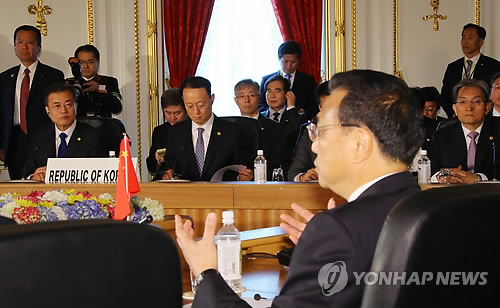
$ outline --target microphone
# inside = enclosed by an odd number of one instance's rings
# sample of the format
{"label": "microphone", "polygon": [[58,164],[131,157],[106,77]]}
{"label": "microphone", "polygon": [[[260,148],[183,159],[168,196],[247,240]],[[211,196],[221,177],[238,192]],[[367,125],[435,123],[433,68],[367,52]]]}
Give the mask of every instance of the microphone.
{"label": "microphone", "polygon": [[493,158],[492,159],[493,171],[493,175],[492,180],[496,180],[496,146],[495,141],[493,136],[490,136],[489,139],[491,141],[492,145]]}
{"label": "microphone", "polygon": [[256,293],[254,296],[254,300],[257,301],[258,301],[262,299],[268,299],[266,298],[261,296],[260,294]]}

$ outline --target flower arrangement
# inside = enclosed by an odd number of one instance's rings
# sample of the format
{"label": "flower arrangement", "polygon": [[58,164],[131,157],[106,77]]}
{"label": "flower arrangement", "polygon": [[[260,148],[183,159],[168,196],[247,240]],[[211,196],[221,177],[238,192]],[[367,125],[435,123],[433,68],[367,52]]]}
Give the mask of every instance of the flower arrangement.
{"label": "flower arrangement", "polygon": [[[90,219],[104,219],[111,218],[115,207],[115,203],[111,195],[106,193],[96,197],[87,192],[78,192],[74,190],[55,190],[47,192],[35,191],[27,195],[22,195],[7,193],[0,194],[0,215],[16,220],[19,224],[65,220]],[[163,207],[158,201],[147,198],[143,200],[135,196],[130,200],[135,210],[135,215],[132,221],[140,221],[150,215],[152,216],[154,221],[160,220],[164,218]]]}

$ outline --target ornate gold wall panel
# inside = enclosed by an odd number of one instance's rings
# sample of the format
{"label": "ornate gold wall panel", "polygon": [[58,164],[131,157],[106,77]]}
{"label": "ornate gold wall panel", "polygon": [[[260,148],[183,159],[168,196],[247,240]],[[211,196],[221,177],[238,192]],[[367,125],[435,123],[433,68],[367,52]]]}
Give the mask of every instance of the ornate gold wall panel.
{"label": "ornate gold wall panel", "polygon": [[344,72],[346,69],[346,59],[345,55],[346,51],[345,44],[345,0],[335,0],[335,57],[336,63],[335,72]]}
{"label": "ornate gold wall panel", "polygon": [[480,25],[480,0],[475,0],[475,24]]}
{"label": "ornate gold wall panel", "polygon": [[136,76],[136,98],[137,120],[137,138],[138,156],[138,160],[139,174],[142,181],[142,149],[141,126],[141,107],[140,76],[140,64],[139,41],[139,28],[138,5],[138,0],[134,0],[134,30],[135,52]]}
{"label": "ornate gold wall panel", "polygon": [[146,0],[146,9],[147,31],[147,61],[148,87],[149,91],[148,100],[148,142],[149,147],[152,141],[151,139],[154,128],[158,125],[159,120],[158,117],[159,112],[158,77],[157,79],[158,65],[157,38],[158,34],[157,29],[157,15],[156,0]]}
{"label": "ornate gold wall panel", "polygon": [[356,20],[357,19],[356,12],[356,7],[357,5],[356,0],[351,0],[351,32],[352,30],[351,39],[352,59],[352,69],[356,69],[357,67],[357,54],[356,50],[357,46],[357,41],[356,25],[357,27]]}
{"label": "ornate gold wall panel", "polygon": [[88,44],[93,45],[94,45],[94,27],[93,0],[87,0],[87,12],[88,32]]}

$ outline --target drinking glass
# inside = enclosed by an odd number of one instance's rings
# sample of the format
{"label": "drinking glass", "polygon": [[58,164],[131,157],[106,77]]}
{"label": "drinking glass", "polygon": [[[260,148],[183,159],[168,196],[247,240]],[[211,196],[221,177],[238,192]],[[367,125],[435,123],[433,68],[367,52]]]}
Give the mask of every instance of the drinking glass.
{"label": "drinking glass", "polygon": [[273,169],[272,177],[272,181],[281,182],[285,181],[284,180],[284,176],[283,171],[281,168],[277,168]]}

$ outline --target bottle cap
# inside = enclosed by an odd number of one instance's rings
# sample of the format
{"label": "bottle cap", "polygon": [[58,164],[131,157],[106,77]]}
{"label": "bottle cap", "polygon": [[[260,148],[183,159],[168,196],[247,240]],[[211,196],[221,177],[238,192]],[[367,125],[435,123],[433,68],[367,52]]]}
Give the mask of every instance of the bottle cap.
{"label": "bottle cap", "polygon": [[259,156],[263,156],[263,152],[264,154],[263,150],[257,150],[257,155]]}
{"label": "bottle cap", "polygon": [[115,155],[115,151],[110,151],[108,152],[109,156],[109,157],[113,157],[114,159]]}
{"label": "bottle cap", "polygon": [[230,224],[234,223],[234,212],[232,211],[223,211],[222,214],[222,218],[223,224]]}
{"label": "bottle cap", "polygon": [[427,150],[422,149],[421,151],[420,149],[420,154],[423,155],[427,155]]}

